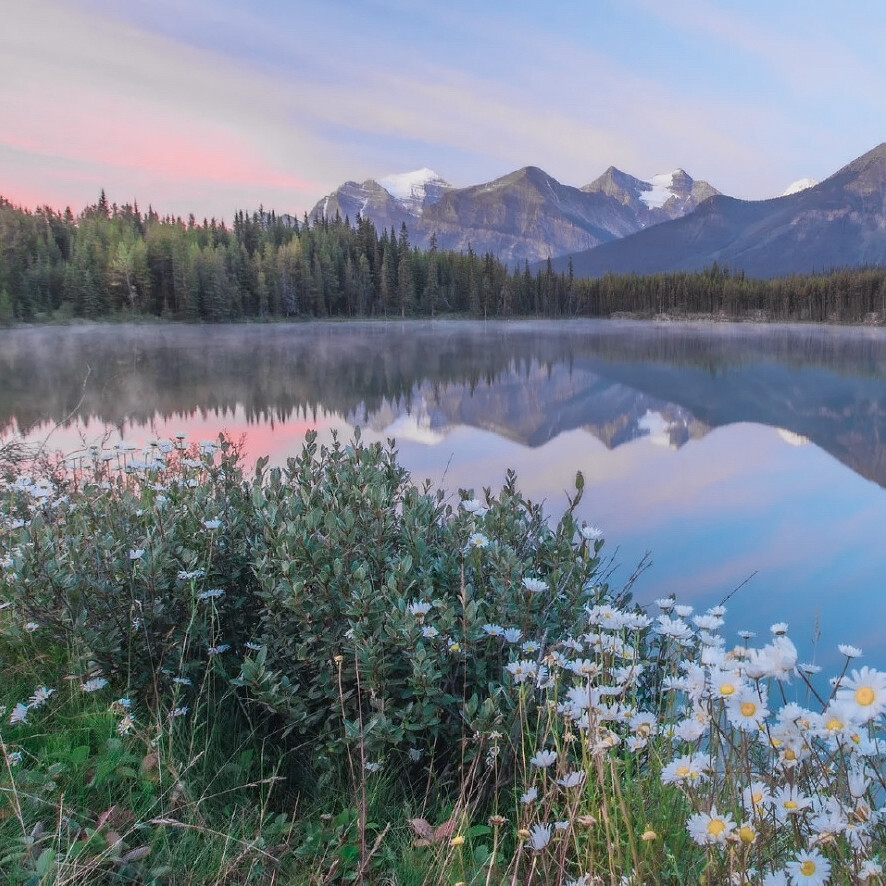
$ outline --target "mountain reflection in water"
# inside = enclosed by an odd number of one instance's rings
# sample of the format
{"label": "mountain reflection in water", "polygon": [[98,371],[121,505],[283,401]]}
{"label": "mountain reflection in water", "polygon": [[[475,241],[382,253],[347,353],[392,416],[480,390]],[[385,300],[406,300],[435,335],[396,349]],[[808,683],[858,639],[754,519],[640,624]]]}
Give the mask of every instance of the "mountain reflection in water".
{"label": "mountain reflection in water", "polygon": [[450,489],[496,487],[508,467],[517,468],[521,487],[556,514],[579,468],[588,480],[582,516],[606,529],[609,552],[618,548],[623,577],[647,548],[655,564],[636,586],[637,599],[646,600],[672,592],[702,607],[716,603],[754,572],[755,576],[731,601],[732,611],[765,633],[770,621],[787,620],[810,636],[818,613],[826,630],[819,656],[827,661],[836,642],[853,642],[886,655],[874,625],[886,612],[879,586],[886,560],[879,541],[886,516],[886,456],[886,334],[878,329],[574,321],[558,323],[477,323],[445,321],[184,327],[122,325],[0,331],[0,431],[40,438],[61,422],[49,439],[53,447],[75,448],[80,437],[111,429],[111,442],[189,428],[195,437],[245,433],[249,455],[269,454],[279,463],[296,449],[307,426],[349,435],[356,424],[370,440],[395,436],[405,467]]}

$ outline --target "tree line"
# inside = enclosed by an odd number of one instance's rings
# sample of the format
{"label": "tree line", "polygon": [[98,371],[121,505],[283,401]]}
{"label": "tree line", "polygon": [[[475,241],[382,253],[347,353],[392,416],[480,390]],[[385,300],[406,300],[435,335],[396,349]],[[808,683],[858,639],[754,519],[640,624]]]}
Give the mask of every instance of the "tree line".
{"label": "tree line", "polygon": [[706,315],[791,321],[886,322],[886,268],[872,267],[762,280],[716,265],[704,271],[575,278],[570,262],[566,272],[553,271],[551,264],[510,268],[490,253],[438,251],[434,237],[425,251],[410,245],[407,227],[381,231],[367,218],[297,219],[271,211],[237,212],[230,226],[216,220],[161,216],[151,207],[143,214],[136,205],[110,205],[103,190],[98,201],[75,216],[69,208],[60,213],[45,205],[31,212],[0,197],[0,323],[69,317],[152,316],[176,320],[231,321],[245,318],[432,317],[441,314],[480,317],[607,317],[623,313],[642,315]]}

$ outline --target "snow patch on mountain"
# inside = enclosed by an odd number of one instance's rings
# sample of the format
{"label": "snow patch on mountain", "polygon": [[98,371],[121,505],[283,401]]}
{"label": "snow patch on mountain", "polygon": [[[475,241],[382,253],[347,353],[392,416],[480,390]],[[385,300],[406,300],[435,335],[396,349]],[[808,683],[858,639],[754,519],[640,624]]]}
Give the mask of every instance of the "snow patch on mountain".
{"label": "snow patch on mountain", "polygon": [[661,208],[673,195],[674,176],[681,170],[675,170],[674,172],[656,175],[651,178],[649,182],[651,189],[642,191],[639,195],[639,199],[650,209]]}
{"label": "snow patch on mountain", "polygon": [[439,175],[429,168],[422,168],[408,173],[390,175],[378,180],[379,184],[394,198],[407,205],[422,205],[431,192],[451,187]]}
{"label": "snow patch on mountain", "polygon": [[805,190],[818,184],[817,180],[807,177],[794,182],[779,196],[788,196]]}

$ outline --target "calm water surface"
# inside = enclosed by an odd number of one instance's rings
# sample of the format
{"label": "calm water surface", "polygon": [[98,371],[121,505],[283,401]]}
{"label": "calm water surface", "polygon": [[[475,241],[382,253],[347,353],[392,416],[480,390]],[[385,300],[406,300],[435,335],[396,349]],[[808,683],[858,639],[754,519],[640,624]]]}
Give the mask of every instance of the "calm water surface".
{"label": "calm water surface", "polygon": [[522,490],[557,517],[580,469],[587,482],[580,517],[604,529],[617,583],[624,582],[647,550],[653,563],[634,586],[641,604],[671,593],[700,608],[715,604],[742,585],[729,601],[727,638],[740,628],[756,630],[762,643],[772,622],[786,620],[804,659],[838,667],[837,643],[851,642],[866,650],[862,663],[886,667],[886,334],[881,330],[735,325],[698,325],[576,321],[565,323],[373,323],[211,327],[104,326],[0,331],[0,434],[23,433],[66,452],[96,440],[141,442],[186,428],[192,439],[214,438],[221,429],[244,440],[250,457],[266,454],[279,464],[299,449],[306,428],[349,436],[358,424],[367,440],[395,438],[402,462],[418,480],[428,478],[452,491],[500,486],[507,468],[517,469]]}

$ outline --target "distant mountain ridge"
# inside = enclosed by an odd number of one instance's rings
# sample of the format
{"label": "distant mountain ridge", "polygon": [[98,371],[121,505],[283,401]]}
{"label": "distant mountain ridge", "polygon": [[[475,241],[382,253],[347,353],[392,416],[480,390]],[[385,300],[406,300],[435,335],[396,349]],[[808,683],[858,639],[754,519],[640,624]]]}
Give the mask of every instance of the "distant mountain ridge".
{"label": "distant mountain ridge", "polygon": [[348,217],[354,223],[358,213],[379,228],[399,230],[405,222],[412,243],[425,249],[434,235],[439,248],[493,254],[512,265],[537,261],[591,248],[629,235],[655,224],[677,218],[693,211],[702,200],[720,193],[706,182],[694,181],[682,168],[645,182],[612,167],[581,189],[562,184],[538,167],[527,166],[487,183],[456,189],[428,168],[360,183],[348,181],[318,202],[310,212],[310,218]]}
{"label": "distant mountain ridge", "polygon": [[[718,194],[700,203],[694,212],[596,248],[571,255],[575,275],[595,277],[608,273],[649,273],[700,270],[717,264],[764,278],[831,270],[836,268],[886,264],[886,141],[820,182],[769,200],[744,201]],[[552,262],[555,269],[566,270],[569,258],[561,257]]]}
{"label": "distant mountain ridge", "polygon": [[348,181],[314,206],[311,218],[367,217],[379,228],[399,230],[405,222],[412,244],[426,249],[434,235],[439,248],[492,254],[513,266],[528,262],[540,268],[549,257],[555,270],[565,271],[571,262],[575,275],[595,277],[608,273],[648,273],[701,270],[717,263],[756,277],[770,277],[886,263],[886,146],[885,142],[851,162],[820,183],[808,178],[791,183],[781,196],[752,202],[725,196],[707,182],[694,180],[682,169],[640,180],[612,166],[597,178],[580,188],[564,185],[539,168],[529,165],[492,181],[456,189],[429,168],[359,183]]}

